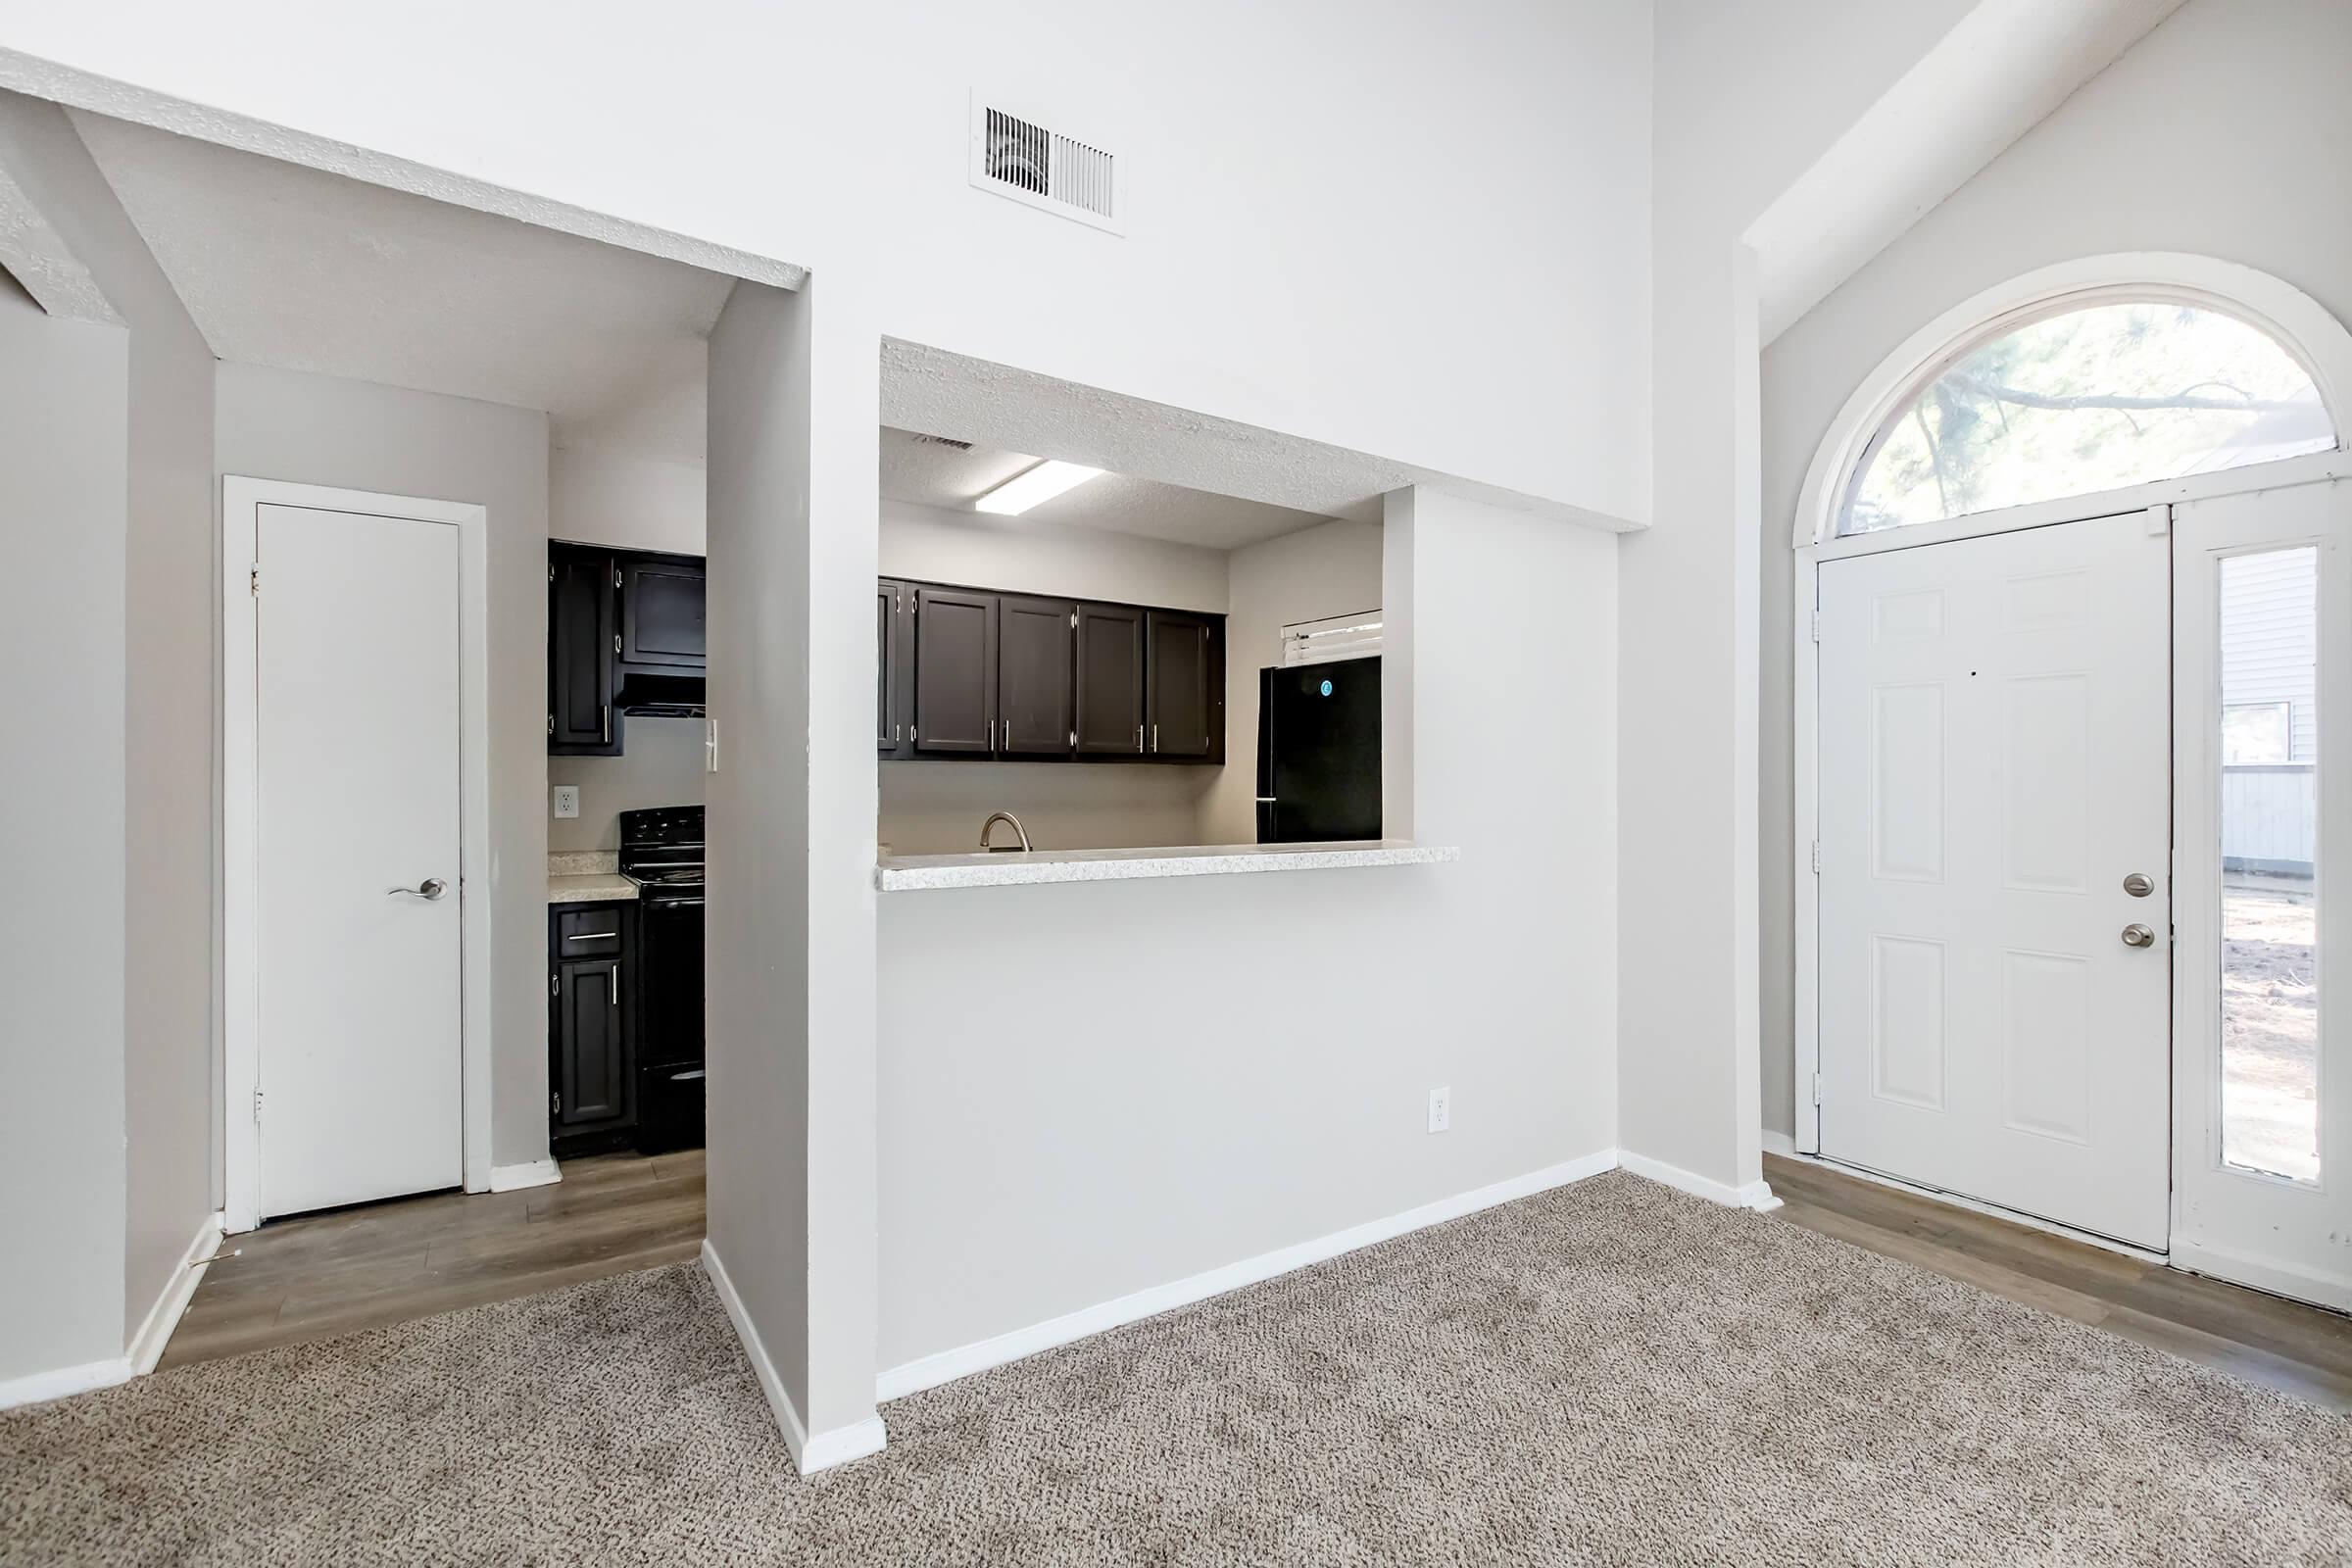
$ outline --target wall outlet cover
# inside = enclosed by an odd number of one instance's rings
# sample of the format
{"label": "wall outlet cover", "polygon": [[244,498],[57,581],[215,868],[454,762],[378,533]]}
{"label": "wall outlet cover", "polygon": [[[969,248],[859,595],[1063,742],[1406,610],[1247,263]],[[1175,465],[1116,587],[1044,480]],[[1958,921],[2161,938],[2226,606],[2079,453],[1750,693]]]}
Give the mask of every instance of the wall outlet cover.
{"label": "wall outlet cover", "polygon": [[560,819],[574,819],[579,816],[580,791],[578,786],[568,785],[556,785],[551,791],[553,816]]}
{"label": "wall outlet cover", "polygon": [[1442,1133],[1448,1130],[1450,1121],[1450,1090],[1446,1087],[1431,1089],[1429,1096],[1427,1131],[1432,1134]]}

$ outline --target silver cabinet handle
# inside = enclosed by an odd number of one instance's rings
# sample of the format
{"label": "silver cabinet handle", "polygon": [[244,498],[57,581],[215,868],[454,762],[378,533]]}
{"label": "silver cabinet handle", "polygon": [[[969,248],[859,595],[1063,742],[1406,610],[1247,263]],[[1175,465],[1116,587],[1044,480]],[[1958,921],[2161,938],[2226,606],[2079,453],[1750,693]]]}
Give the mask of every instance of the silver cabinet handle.
{"label": "silver cabinet handle", "polygon": [[601,743],[609,744],[611,740],[611,710],[610,705],[605,705],[601,710]]}
{"label": "silver cabinet handle", "polygon": [[1152,726],[1152,732],[1151,751],[1155,754],[1159,751],[1159,726],[1155,722]]}
{"label": "silver cabinet handle", "polygon": [[563,938],[564,942],[616,940],[617,933],[608,932],[589,932],[591,933],[569,934]]}
{"label": "silver cabinet handle", "polygon": [[2147,924],[2133,923],[2125,927],[2121,934],[2123,942],[2128,946],[2140,949],[2152,947],[2154,940],[2154,933]]}
{"label": "silver cabinet handle", "polygon": [[618,967],[616,963],[611,972],[611,985],[612,1004],[616,1007],[618,1004]]}
{"label": "silver cabinet handle", "polygon": [[427,902],[438,900],[446,890],[447,885],[442,879],[427,877],[415,888],[395,887],[386,890],[387,896],[404,895],[418,898]]}
{"label": "silver cabinet handle", "polygon": [[1144,726],[1139,723],[1136,727],[1136,752],[1141,755],[1145,750],[1145,735]]}

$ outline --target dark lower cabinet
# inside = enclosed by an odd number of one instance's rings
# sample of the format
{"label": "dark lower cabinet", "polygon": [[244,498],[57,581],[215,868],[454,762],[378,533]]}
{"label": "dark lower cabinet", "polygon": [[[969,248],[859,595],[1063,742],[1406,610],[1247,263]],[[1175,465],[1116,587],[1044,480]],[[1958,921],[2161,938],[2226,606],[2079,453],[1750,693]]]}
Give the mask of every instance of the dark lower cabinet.
{"label": "dark lower cabinet", "polygon": [[1139,756],[1145,750],[1145,611],[1130,607],[1082,604],[1077,607],[1075,637],[1075,751],[1082,756]]}
{"label": "dark lower cabinet", "polygon": [[621,750],[621,724],[614,708],[616,593],[615,572],[610,553],[558,545],[550,547],[549,666],[550,672],[548,743],[551,755],[617,755]]}
{"label": "dark lower cabinet", "polygon": [[1061,759],[1070,756],[1075,742],[1073,631],[1076,623],[1076,607],[1072,602],[1000,595],[997,754],[1005,758]]}
{"label": "dark lower cabinet", "polygon": [[1177,759],[1209,759],[1212,751],[1212,722],[1221,700],[1221,684],[1212,686],[1212,674],[1218,662],[1212,655],[1210,622],[1206,617],[1184,612],[1153,610],[1147,613],[1147,718],[1149,752],[1152,756]]}
{"label": "dark lower cabinet", "polygon": [[620,663],[658,668],[703,670],[707,665],[707,581],[704,562],[688,558],[618,557]]}
{"label": "dark lower cabinet", "polygon": [[557,906],[551,910],[550,1066],[552,1143],[557,1153],[575,1153],[621,1143],[635,1122],[637,1066],[633,1042],[634,911],[627,905]]}
{"label": "dark lower cabinet", "polygon": [[915,590],[913,750],[921,756],[990,756],[995,753],[998,710],[998,596],[919,585]]}

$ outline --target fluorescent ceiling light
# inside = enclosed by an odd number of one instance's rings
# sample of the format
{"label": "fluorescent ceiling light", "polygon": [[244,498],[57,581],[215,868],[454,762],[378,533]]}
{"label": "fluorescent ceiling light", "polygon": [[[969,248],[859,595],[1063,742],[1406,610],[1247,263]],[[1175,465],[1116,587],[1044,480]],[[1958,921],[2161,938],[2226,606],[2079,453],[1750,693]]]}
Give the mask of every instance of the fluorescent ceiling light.
{"label": "fluorescent ceiling light", "polygon": [[978,498],[974,503],[975,511],[1016,516],[1100,475],[1103,469],[1050,459],[1025,471]]}

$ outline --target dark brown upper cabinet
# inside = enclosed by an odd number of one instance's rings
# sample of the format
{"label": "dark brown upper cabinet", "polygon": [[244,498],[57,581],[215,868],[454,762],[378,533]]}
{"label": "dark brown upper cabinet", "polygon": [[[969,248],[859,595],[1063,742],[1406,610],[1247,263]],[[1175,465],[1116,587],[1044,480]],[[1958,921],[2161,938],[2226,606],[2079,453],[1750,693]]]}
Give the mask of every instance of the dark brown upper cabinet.
{"label": "dark brown upper cabinet", "polygon": [[907,732],[911,722],[913,681],[912,625],[914,588],[907,584],[884,579],[878,583],[876,610],[877,644],[876,684],[878,755],[888,758],[904,758],[913,755]]}
{"label": "dark brown upper cabinet", "polygon": [[1005,758],[1061,759],[1069,757],[1075,741],[1073,637],[1078,609],[1073,602],[1004,595],[1000,599],[997,754]]}
{"label": "dark brown upper cabinet", "polygon": [[616,559],[620,609],[618,658],[623,664],[662,669],[703,669],[707,666],[706,569],[703,561],[680,557],[625,556]]}
{"label": "dark brown upper cabinet", "polygon": [[549,629],[549,752],[562,755],[618,755],[621,750],[621,722],[614,707],[613,650],[616,639],[617,593],[613,561],[609,552],[551,544]]}
{"label": "dark brown upper cabinet", "polygon": [[1213,648],[1210,618],[1187,612],[1153,610],[1147,612],[1147,707],[1148,748],[1152,756],[1178,759],[1209,759],[1212,754],[1212,726],[1221,707],[1221,681],[1211,680],[1222,664]]}
{"label": "dark brown upper cabinet", "polygon": [[1145,611],[1133,607],[1082,604],[1076,610],[1075,650],[1075,751],[1083,756],[1136,756],[1145,753]]}
{"label": "dark brown upper cabinet", "polygon": [[1221,763],[1224,760],[1224,619],[1222,615],[879,579],[876,602],[877,755],[885,760],[968,758],[1030,760]]}
{"label": "dark brown upper cabinet", "polygon": [[999,602],[996,595],[919,585],[915,590],[915,671],[912,726],[914,751],[920,756],[992,756],[996,749],[998,710]]}

